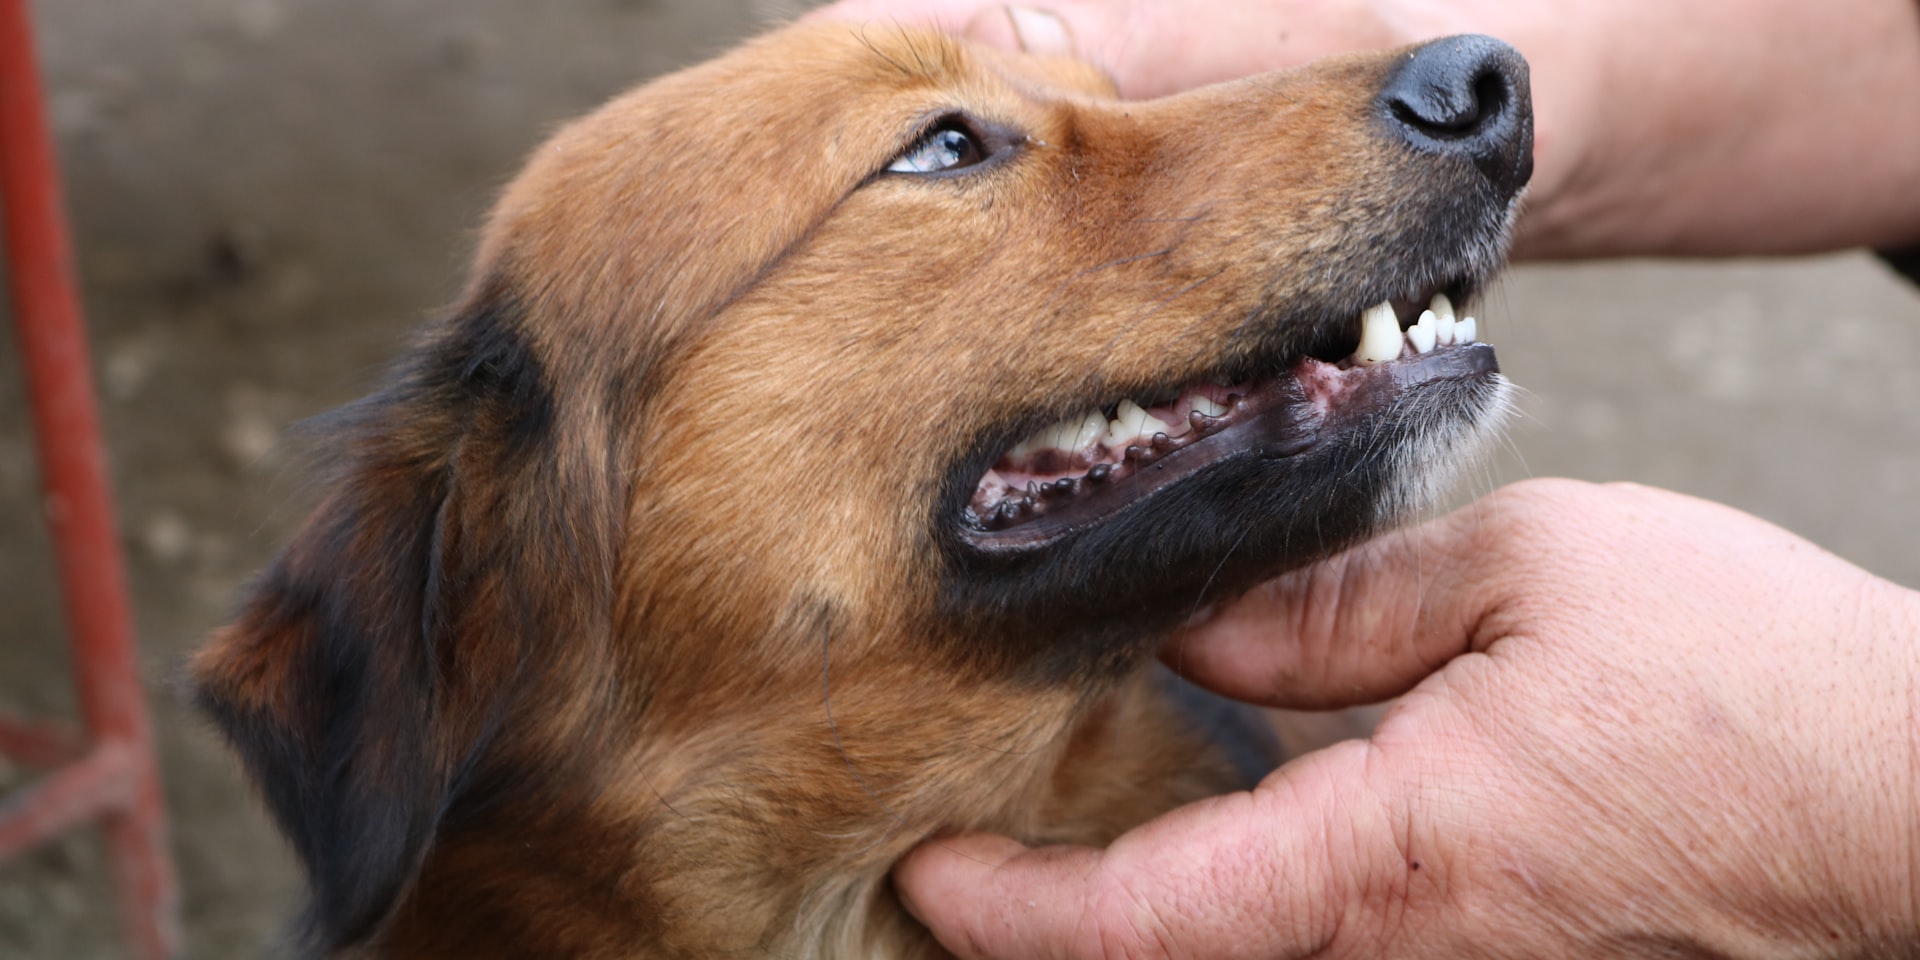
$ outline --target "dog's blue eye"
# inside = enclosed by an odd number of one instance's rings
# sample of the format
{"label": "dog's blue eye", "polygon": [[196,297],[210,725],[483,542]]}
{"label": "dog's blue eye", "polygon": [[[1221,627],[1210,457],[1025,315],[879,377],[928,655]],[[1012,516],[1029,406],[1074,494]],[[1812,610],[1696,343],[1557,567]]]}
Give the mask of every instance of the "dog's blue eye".
{"label": "dog's blue eye", "polygon": [[926,136],[889,164],[887,170],[891,172],[918,174],[934,173],[974,165],[984,160],[983,153],[975,139],[965,131],[954,127],[941,127]]}

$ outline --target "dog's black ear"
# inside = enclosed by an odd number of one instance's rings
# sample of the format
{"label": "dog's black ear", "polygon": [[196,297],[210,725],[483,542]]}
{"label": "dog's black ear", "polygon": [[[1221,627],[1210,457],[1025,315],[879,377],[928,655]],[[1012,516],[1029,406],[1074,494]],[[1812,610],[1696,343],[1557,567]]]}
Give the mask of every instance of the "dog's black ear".
{"label": "dog's black ear", "polygon": [[447,817],[458,814],[461,791],[513,713],[516,692],[530,682],[529,650],[544,638],[590,636],[601,613],[592,588],[608,580],[611,519],[581,460],[565,453],[560,402],[510,302],[488,296],[436,328],[380,392],[339,412],[325,425],[341,447],[320,504],[287,548],[253,586],[235,623],[221,630],[192,663],[197,699],[234,746],[305,866],[312,893],[305,938],[317,953],[328,954],[374,937],[400,901]]}

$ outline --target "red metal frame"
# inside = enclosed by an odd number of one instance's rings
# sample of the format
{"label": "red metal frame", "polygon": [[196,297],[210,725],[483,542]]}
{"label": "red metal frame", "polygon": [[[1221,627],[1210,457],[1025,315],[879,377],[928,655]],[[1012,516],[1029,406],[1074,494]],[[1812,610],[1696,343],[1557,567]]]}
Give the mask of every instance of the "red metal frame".
{"label": "red metal frame", "polygon": [[172,957],[177,945],[177,902],[151,730],[135,654],[125,579],[111,502],[69,238],[45,118],[27,0],[0,0],[0,198],[13,314],[32,410],[47,519],[53,540],[86,737],[82,738],[44,724],[0,723],[0,751],[24,763],[55,767],[41,782],[0,802],[0,859],[7,858],[57,833],[96,821],[102,825],[113,865],[126,935],[140,960]]}

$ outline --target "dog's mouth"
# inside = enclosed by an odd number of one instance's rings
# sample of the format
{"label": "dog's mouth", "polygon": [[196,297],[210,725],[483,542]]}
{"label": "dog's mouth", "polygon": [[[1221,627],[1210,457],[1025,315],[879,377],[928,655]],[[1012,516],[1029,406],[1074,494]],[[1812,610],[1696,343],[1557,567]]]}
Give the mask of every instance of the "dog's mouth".
{"label": "dog's mouth", "polygon": [[1313,447],[1329,428],[1357,422],[1397,401],[1410,388],[1429,381],[1483,377],[1498,372],[1492,348],[1478,341],[1478,321],[1455,308],[1471,295],[1470,283],[1457,280],[1410,297],[1385,300],[1362,311],[1352,323],[1330,325],[1309,349],[1255,373],[1225,374],[1086,410],[1049,424],[1002,452],[978,480],[965,511],[963,535],[977,547],[995,551],[1040,546],[1113,515],[1223,461],[1252,457],[1271,459],[1293,456]]}

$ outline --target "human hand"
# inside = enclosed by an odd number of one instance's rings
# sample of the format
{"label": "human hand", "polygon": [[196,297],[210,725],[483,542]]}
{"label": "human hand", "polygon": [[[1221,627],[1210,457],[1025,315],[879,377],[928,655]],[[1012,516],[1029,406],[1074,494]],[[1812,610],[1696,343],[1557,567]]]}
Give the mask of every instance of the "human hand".
{"label": "human hand", "polygon": [[1688,0],[1565,0],[1549,3],[1473,0],[1037,0],[1013,8],[980,0],[843,0],[808,15],[812,19],[933,25],[1005,48],[1081,56],[1107,69],[1125,97],[1149,97],[1297,64],[1332,53],[1394,46],[1457,33],[1487,33],[1512,43],[1531,61],[1537,161],[1515,255],[1557,258],[1612,255],[1792,253],[1860,246],[1896,247],[1920,241],[1920,113],[1910,102],[1920,86],[1920,6],[1909,0]]}
{"label": "human hand", "polygon": [[896,885],[908,906],[960,957],[1248,957],[1911,956],[1920,943],[1920,595],[1874,578],[1786,532],[1729,508],[1653,489],[1538,480],[1506,488],[1462,510],[1263,586],[1181,639],[1167,654],[1188,675],[1231,696],[1277,705],[1320,709],[1404,694],[1368,742],[1351,741],[1293,760],[1253,790],[1192,805],[1142,826],[1104,849],[1026,849],[1006,838],[973,834],[925,844],[895,869]]}

